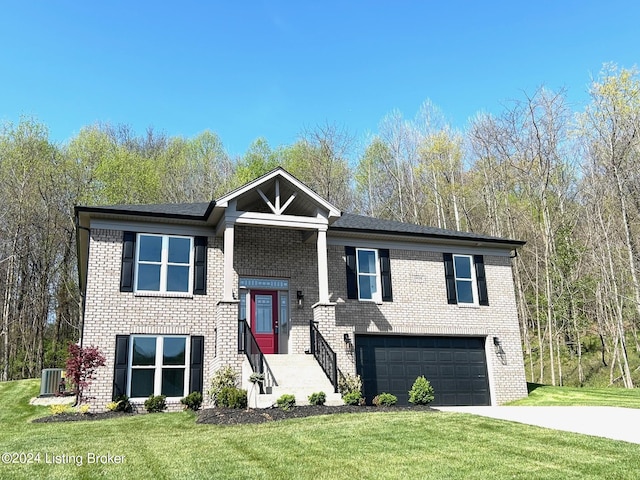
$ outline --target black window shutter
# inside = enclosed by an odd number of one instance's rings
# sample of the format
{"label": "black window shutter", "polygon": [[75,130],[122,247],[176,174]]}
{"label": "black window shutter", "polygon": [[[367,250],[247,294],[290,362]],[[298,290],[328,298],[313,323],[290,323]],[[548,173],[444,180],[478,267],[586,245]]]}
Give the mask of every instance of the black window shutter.
{"label": "black window shutter", "polygon": [[390,264],[389,253],[389,249],[379,249],[378,253],[380,264],[381,279],[382,289],[382,300],[391,302],[393,300],[392,295],[391,273]]}
{"label": "black window shutter", "polygon": [[346,266],[347,294],[347,299],[358,299],[357,275],[356,252],[355,247],[345,246]]}
{"label": "black window shutter", "polygon": [[189,393],[196,391],[202,393],[203,385],[203,370],[204,348],[204,336],[191,336],[191,348],[190,371],[190,380]]}
{"label": "black window shutter", "polygon": [[477,284],[478,296],[479,305],[488,306],[489,304],[487,292],[487,285],[483,257],[482,255],[474,255],[474,261],[476,277]]}
{"label": "black window shutter", "polygon": [[115,400],[119,396],[126,395],[127,387],[128,360],[129,346],[129,335],[117,335],[116,340],[114,370],[113,387],[112,400]]}
{"label": "black window shutter", "polygon": [[453,255],[450,253],[443,253],[443,257],[445,273],[445,278],[448,304],[457,304],[457,300],[455,280],[455,276],[453,260]]}
{"label": "black window shutter", "polygon": [[197,295],[206,295],[206,281],[207,259],[207,248],[208,238],[206,237],[198,236],[194,238],[194,284],[193,293]]}
{"label": "black window shutter", "polygon": [[135,248],[136,236],[135,232],[124,231],[123,234],[123,241],[122,260],[121,273],[120,292],[133,292],[135,253]]}

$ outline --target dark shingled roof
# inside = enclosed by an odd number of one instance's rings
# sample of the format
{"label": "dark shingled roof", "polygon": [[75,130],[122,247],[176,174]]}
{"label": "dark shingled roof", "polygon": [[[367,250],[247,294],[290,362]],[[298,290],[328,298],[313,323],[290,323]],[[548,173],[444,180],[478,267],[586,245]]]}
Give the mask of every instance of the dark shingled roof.
{"label": "dark shingled roof", "polygon": [[[336,232],[352,232],[378,234],[385,234],[457,240],[461,240],[496,243],[511,245],[524,245],[526,242],[495,237],[466,232],[462,232],[389,220],[380,219],[355,214],[343,213],[341,217],[329,226],[329,230]],[[206,220],[215,205],[214,201],[210,202],[173,204],[122,205],[87,207],[81,206],[76,207],[76,213],[80,212],[144,216],[167,218],[175,218],[189,220]]]}
{"label": "dark shingled roof", "polygon": [[344,213],[341,217],[334,222],[330,227],[330,231],[336,231],[370,233],[386,233],[413,236],[478,241],[496,243],[519,245],[524,245],[526,242],[495,237],[467,232],[463,232],[413,224],[390,220],[379,219],[360,215]]}
{"label": "dark shingled roof", "polygon": [[189,203],[163,204],[133,205],[92,206],[80,206],[76,207],[76,212],[82,212],[112,214],[124,214],[140,216],[146,216],[200,220],[206,220],[216,203],[212,201],[213,202]]}

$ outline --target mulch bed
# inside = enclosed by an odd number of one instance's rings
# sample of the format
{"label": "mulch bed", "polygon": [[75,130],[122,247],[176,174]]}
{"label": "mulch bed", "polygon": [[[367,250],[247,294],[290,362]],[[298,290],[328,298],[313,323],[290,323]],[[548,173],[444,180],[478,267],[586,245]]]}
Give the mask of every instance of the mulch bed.
{"label": "mulch bed", "polygon": [[[426,412],[438,411],[428,406],[399,406],[383,407],[342,405],[344,406],[297,406],[286,411],[278,408],[256,409],[240,409],[218,408],[205,409],[198,412],[196,423],[205,424],[230,425],[255,424],[295,418],[303,418],[313,416],[336,414],[354,414],[370,412],[396,412],[403,411]],[[33,423],[45,423],[100,420],[138,415],[136,413],[110,412],[81,414],[77,413],[66,413],[33,419]]]}
{"label": "mulch bed", "polygon": [[78,413],[65,413],[38,418],[33,420],[32,423],[48,423],[63,422],[82,421],[101,420],[113,418],[127,417],[129,416],[136,415],[135,413],[115,412],[89,413],[84,414]]}
{"label": "mulch bed", "polygon": [[214,408],[201,410],[198,414],[197,423],[225,425],[248,424],[255,424],[295,418],[301,418],[313,416],[336,414],[356,414],[370,412],[391,412],[404,411],[427,412],[436,410],[428,406],[398,406],[384,407],[344,405],[342,406],[298,406],[286,411],[279,408],[255,409],[246,410],[242,409]]}

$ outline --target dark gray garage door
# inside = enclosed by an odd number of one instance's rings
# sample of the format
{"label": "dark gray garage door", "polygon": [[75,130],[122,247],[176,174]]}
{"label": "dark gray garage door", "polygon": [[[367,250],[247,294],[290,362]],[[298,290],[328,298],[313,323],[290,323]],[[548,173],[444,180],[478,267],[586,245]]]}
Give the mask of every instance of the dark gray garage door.
{"label": "dark gray garage door", "polygon": [[417,377],[423,375],[430,381],[435,391],[435,397],[432,405],[490,405],[490,396],[484,345],[486,339],[478,337],[435,337],[362,335],[356,337],[356,359],[357,373],[362,377],[364,394],[369,404],[375,395],[383,392],[392,393],[398,397],[398,404],[408,405],[408,393]]}

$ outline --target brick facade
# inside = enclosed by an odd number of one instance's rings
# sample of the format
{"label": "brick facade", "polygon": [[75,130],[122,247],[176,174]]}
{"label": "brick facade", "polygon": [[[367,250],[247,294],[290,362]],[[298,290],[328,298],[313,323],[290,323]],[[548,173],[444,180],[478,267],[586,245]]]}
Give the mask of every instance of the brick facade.
{"label": "brick facade", "polygon": [[[376,333],[415,335],[487,336],[486,354],[491,388],[495,403],[499,404],[527,395],[522,350],[510,261],[508,256],[484,256],[489,302],[489,306],[468,307],[447,304],[442,253],[437,252],[391,249],[390,254],[393,291],[393,301],[380,304],[346,299],[345,247],[332,245],[329,249],[330,290],[338,293],[333,299],[336,303],[335,324],[330,330],[332,335],[330,342],[338,347],[339,365],[343,372],[355,373],[355,359],[353,353],[344,344],[344,334],[348,333],[352,341],[357,334]],[[500,338],[502,349],[497,355],[493,343],[493,336]]]}
{"label": "brick facade", "polygon": [[[207,295],[195,295],[191,298],[163,296],[137,296],[132,293],[120,292],[120,277],[123,231],[114,230],[92,229],[89,253],[84,323],[82,342],[84,346],[93,345],[101,348],[107,360],[106,366],[98,370],[89,393],[94,411],[103,410],[112,399],[114,362],[116,335],[146,334],[163,335],[204,335],[204,347],[205,365],[204,374],[206,390],[206,379],[213,375],[215,352],[215,334],[218,303],[221,298],[222,258],[220,240],[214,237],[209,238],[208,258]],[[180,409],[180,404],[172,404],[169,409]]]}
{"label": "brick facade", "polygon": [[[431,250],[390,249],[393,302],[378,304],[347,299],[344,246],[329,244],[328,251],[330,305],[319,305],[316,241],[299,230],[244,226],[236,226],[234,248],[235,286],[239,277],[288,279],[291,322],[289,353],[303,353],[309,349],[309,320],[319,321],[319,329],[337,353],[339,368],[345,373],[355,373],[355,361],[353,353],[344,342],[344,333],[349,334],[352,343],[358,333],[376,333],[415,335],[469,335],[487,337],[486,352],[493,402],[499,404],[526,395],[526,383],[509,256],[484,255],[489,301],[489,306],[471,308],[447,304],[442,254]],[[99,346],[107,358],[107,366],[99,370],[90,391],[94,410],[101,410],[112,398],[115,340],[116,335],[148,334],[204,335],[204,391],[208,388],[214,370],[230,364],[239,370],[243,359],[237,352],[238,302],[222,302],[223,276],[222,240],[211,231],[207,256],[207,294],[185,298],[166,296],[143,296],[119,291],[123,234],[121,230],[92,229],[90,237],[83,344]],[[296,308],[296,293],[300,289],[304,295],[304,309]],[[492,337],[500,338],[502,351],[496,353]],[[170,405],[171,410],[181,408],[178,403]]]}

